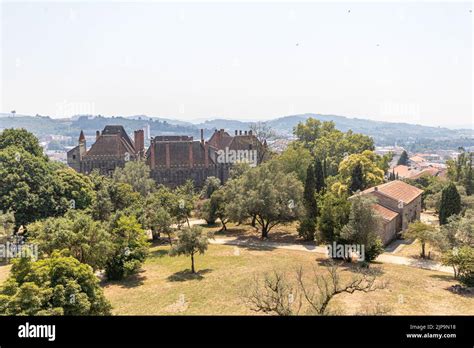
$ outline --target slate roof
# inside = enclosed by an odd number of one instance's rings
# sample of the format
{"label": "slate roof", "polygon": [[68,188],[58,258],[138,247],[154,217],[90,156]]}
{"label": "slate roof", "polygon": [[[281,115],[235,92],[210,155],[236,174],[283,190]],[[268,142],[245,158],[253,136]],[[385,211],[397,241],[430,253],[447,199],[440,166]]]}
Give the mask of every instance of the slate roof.
{"label": "slate roof", "polygon": [[106,126],[95,142],[87,152],[84,159],[91,158],[124,158],[126,154],[135,155],[136,153],[134,145],[132,141],[122,126]]}

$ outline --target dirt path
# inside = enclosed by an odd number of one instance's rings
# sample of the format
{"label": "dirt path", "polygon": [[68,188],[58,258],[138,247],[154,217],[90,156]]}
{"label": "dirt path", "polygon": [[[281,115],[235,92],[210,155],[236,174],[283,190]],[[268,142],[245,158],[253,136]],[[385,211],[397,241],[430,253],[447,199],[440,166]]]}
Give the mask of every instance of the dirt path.
{"label": "dirt path", "polygon": [[[239,239],[236,237],[215,237],[217,238],[209,240],[211,244],[225,245],[231,245],[249,248],[262,249],[268,248],[269,249],[282,249],[299,251],[310,252],[326,255],[328,255],[327,248],[323,246],[283,243],[268,241],[256,241],[248,239]],[[453,271],[451,267],[444,266],[434,261],[418,259],[420,260],[400,256],[396,256],[389,253],[382,253],[376,260],[377,262],[394,264],[400,265],[404,265],[417,268],[439,271],[445,273],[453,274]]]}
{"label": "dirt path", "polygon": [[[228,237],[216,237],[210,240],[210,244],[231,245],[249,248],[262,249],[273,249],[277,248],[282,249],[300,251],[317,253],[319,254],[328,255],[327,248],[324,246],[319,246],[307,244],[289,243],[256,240],[248,238]],[[439,271],[445,273],[453,274],[453,271],[451,267],[444,266],[434,261],[419,259],[415,259],[407,257],[399,256],[393,254],[394,250],[386,250],[388,251],[378,256],[376,260],[377,262],[408,266],[418,268]],[[206,224],[205,220],[199,219],[190,219],[190,225],[202,225]],[[401,241],[397,247],[403,247],[405,241]]]}

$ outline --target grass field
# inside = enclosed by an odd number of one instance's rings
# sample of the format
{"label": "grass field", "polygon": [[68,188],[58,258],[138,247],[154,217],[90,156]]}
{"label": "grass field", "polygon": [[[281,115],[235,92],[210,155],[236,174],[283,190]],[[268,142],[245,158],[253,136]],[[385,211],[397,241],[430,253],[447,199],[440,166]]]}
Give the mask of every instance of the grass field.
{"label": "grass field", "polygon": [[[196,257],[196,266],[199,274],[194,276],[189,273],[190,259],[184,256],[172,258],[167,255],[168,246],[155,246],[141,273],[133,278],[119,282],[105,282],[103,285],[106,296],[112,303],[114,314],[131,315],[218,315],[256,314],[247,307],[242,299],[242,295],[248,288],[256,274],[261,274],[276,269],[286,272],[289,277],[293,277],[295,268],[302,266],[308,275],[313,266],[318,273],[325,271],[312,253],[278,249],[270,250],[256,250],[217,245],[211,245],[206,255]],[[379,278],[389,282],[387,288],[375,292],[338,295],[331,308],[345,314],[363,314],[381,304],[394,315],[435,315],[474,314],[474,298],[452,293],[448,288],[456,283],[450,276],[439,272],[417,269],[405,266],[383,264],[375,266],[381,268],[382,274]],[[351,277],[351,271],[344,270],[345,277]]]}
{"label": "grass field", "polygon": [[[257,249],[219,245],[210,245],[207,253],[196,257],[197,276],[190,273],[190,258],[182,256],[171,258],[168,254],[169,247],[161,245],[152,247],[141,272],[137,275],[119,282],[102,282],[105,294],[112,304],[114,314],[127,315],[236,315],[257,314],[249,309],[242,296],[252,283],[255,275],[260,276],[275,269],[286,273],[289,279],[293,280],[296,268],[303,267],[305,274],[310,275],[314,268],[317,273],[325,272],[325,268],[321,265],[322,255],[299,251],[279,249]],[[474,296],[455,294],[448,289],[457,283],[451,276],[444,273],[391,264],[373,265],[381,270],[380,280],[388,282],[387,288],[369,293],[342,294],[337,296],[329,308],[342,314],[368,314],[377,306],[381,305],[393,315],[474,315]],[[0,265],[0,283],[7,278],[10,265]],[[282,230],[278,239],[290,239],[291,232]],[[415,253],[417,244],[404,249],[405,255]],[[343,277],[352,277],[352,272],[344,267]],[[258,239],[258,233],[249,231],[252,238]],[[233,235],[233,229],[241,230],[234,226],[227,235]]]}

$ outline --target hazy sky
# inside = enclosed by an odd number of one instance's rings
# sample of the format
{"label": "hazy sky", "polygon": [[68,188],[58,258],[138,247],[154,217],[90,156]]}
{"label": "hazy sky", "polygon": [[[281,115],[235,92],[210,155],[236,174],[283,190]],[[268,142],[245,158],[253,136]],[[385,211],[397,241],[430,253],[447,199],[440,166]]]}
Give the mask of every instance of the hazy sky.
{"label": "hazy sky", "polygon": [[192,121],[207,118],[267,119],[297,113],[335,114],[380,120],[451,126],[474,124],[472,108],[472,3],[383,2],[241,3],[95,2],[63,2],[4,2],[1,6],[1,88],[0,113],[15,110],[19,114],[38,114],[59,117],[75,114],[130,115],[144,114]]}

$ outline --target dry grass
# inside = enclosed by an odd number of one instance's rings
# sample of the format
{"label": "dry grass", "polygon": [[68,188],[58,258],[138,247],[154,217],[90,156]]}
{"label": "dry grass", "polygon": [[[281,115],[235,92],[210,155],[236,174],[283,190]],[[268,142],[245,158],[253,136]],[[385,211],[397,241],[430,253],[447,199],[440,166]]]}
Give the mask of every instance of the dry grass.
{"label": "dry grass", "polygon": [[[241,239],[255,240],[260,240],[261,236],[261,230],[253,227],[249,224],[242,224],[238,225],[234,223],[227,223],[227,231],[221,231],[221,226],[218,222],[215,226],[203,225],[201,226],[207,231],[211,231],[215,232],[217,237],[237,237]],[[313,244],[313,242],[304,241],[298,234],[297,231],[298,221],[286,224],[281,224],[274,227],[269,233],[269,240],[274,242],[307,244],[308,243]]]}
{"label": "dry grass", "polygon": [[[404,240],[402,244],[399,246],[395,252],[393,252],[394,255],[407,257],[415,259],[421,259],[421,243],[417,240],[413,241],[409,240],[409,241]],[[428,259],[435,261],[440,262],[441,258],[441,253],[436,247],[432,247],[428,242],[425,247],[425,252]]]}
{"label": "dry grass", "polygon": [[[190,275],[190,259],[183,256],[172,258],[168,256],[168,246],[156,246],[152,247],[150,256],[145,263],[142,272],[136,276],[120,282],[106,282],[102,284],[107,298],[112,302],[114,314],[133,315],[248,315],[257,314],[250,310],[242,300],[242,296],[252,282],[255,275],[261,275],[274,269],[284,272],[289,279],[294,279],[296,269],[302,265],[308,278],[314,268],[317,273],[326,272],[320,263],[321,259],[316,259],[317,254],[282,249],[266,250],[257,250],[220,245],[210,245],[207,254],[195,257],[198,275]],[[381,268],[380,280],[388,281],[387,288],[374,292],[337,295],[330,308],[342,314],[361,314],[370,313],[378,304],[391,311],[387,314],[402,315],[474,315],[474,298],[453,293],[448,289],[456,283],[451,276],[443,273],[396,265],[383,264],[375,266]],[[3,264],[0,268],[0,282],[7,278],[10,266]],[[344,267],[343,277],[351,277],[352,272]]]}
{"label": "dry grass", "polygon": [[[152,248],[153,253],[144,266],[143,272],[133,279],[124,281],[104,284],[105,294],[113,305],[115,314],[134,315],[173,315],[177,314],[196,315],[222,315],[255,314],[243,303],[242,296],[253,280],[255,274],[261,274],[275,269],[285,272],[289,279],[294,279],[294,270],[302,265],[308,276],[314,266],[317,273],[326,272],[312,253],[278,249],[262,251],[218,245],[211,245],[207,254],[196,258],[196,264],[199,274],[195,276],[189,275],[190,261],[185,257],[170,258],[167,254],[168,247],[162,246]],[[474,314],[474,298],[451,293],[448,288],[456,283],[450,276],[439,272],[424,270],[403,266],[385,264],[380,266],[382,273],[380,279],[390,282],[387,288],[366,294],[339,295],[332,305],[332,309],[345,314],[362,314],[372,311],[379,303],[390,310],[389,314],[402,315],[435,315]],[[344,277],[351,277],[352,272],[344,270]]]}

